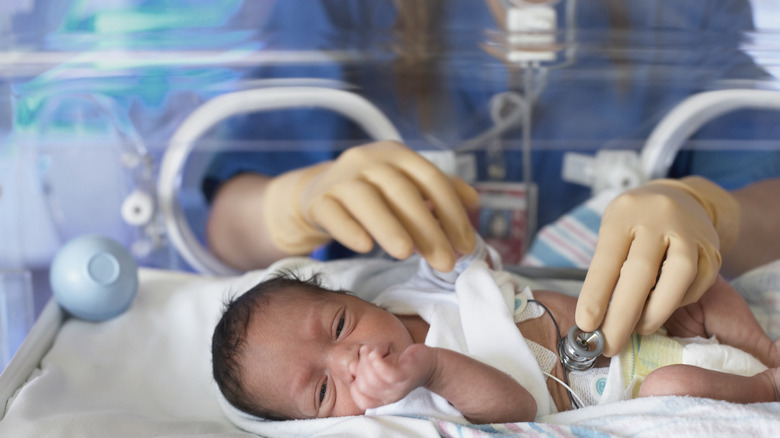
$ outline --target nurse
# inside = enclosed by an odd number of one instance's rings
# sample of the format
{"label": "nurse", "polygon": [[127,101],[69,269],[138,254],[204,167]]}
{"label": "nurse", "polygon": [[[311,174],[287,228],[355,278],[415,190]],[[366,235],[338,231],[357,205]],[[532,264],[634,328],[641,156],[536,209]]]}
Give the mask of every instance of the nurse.
{"label": "nurse", "polygon": [[[241,154],[218,156],[204,187],[213,204],[207,233],[210,249],[225,262],[239,269],[261,268],[284,256],[307,254],[333,239],[355,252],[368,252],[375,242],[396,258],[405,258],[416,250],[437,269],[450,270],[457,252],[469,252],[474,240],[466,212],[477,203],[474,192],[459,179],[446,177],[403,144],[384,142],[350,148],[342,154],[315,146],[297,154],[264,152],[262,161]],[[696,300],[713,280],[720,267],[729,268],[731,259],[750,265],[745,249],[771,234],[767,224],[757,228],[748,215],[767,209],[767,204],[756,200],[770,192],[763,183],[731,194],[705,180],[681,180],[676,183],[651,184],[615,199],[604,218],[595,255],[579,302],[577,323],[587,330],[603,325],[610,356],[620,349],[633,326],[645,331],[658,326],[677,306]],[[359,14],[360,6],[333,8],[326,2],[312,2],[290,14],[285,13],[288,2],[278,2],[278,20],[269,21],[270,30],[298,45],[314,32],[283,32],[284,23],[304,24],[307,29],[323,30],[323,19],[339,29],[355,31],[372,27],[392,29],[394,16],[405,37],[398,40],[403,49],[392,66],[398,78],[413,77],[414,81],[398,81],[398,94],[418,101],[413,109],[423,129],[437,124],[435,107],[474,115],[474,108],[484,108],[490,96],[506,89],[475,84],[507,84],[499,80],[480,82],[465,73],[471,69],[454,68],[445,75],[436,76],[436,63],[421,55],[435,48],[437,41],[410,37],[424,35],[427,27],[458,31],[458,26],[444,26],[442,20],[475,20],[491,16],[481,2],[397,2],[385,2]],[[580,126],[593,126],[593,141],[606,134],[609,138],[646,138],[645,132],[619,131],[649,119],[711,79],[690,80],[691,69],[679,68],[682,86],[662,95],[647,79],[652,71],[626,66],[622,82],[612,89],[576,88],[566,96],[541,95],[537,110],[557,117],[539,117],[534,127],[535,139],[573,138],[582,134],[571,124],[558,124],[559,114],[577,110],[566,120],[577,120]],[[676,2],[629,2],[624,10],[607,1],[580,3],[578,27],[633,26],[695,26],[702,22],[716,30],[749,28],[749,3],[727,0],[728,8],[683,1],[688,7],[661,7]],[[245,127],[261,126],[264,133],[277,134],[279,140],[317,142],[316,138],[351,138],[352,127],[342,121],[311,112],[296,115],[294,126],[269,114],[246,120]],[[317,67],[316,77],[348,80],[361,86],[361,93],[375,102],[385,102],[376,90],[385,90],[382,70],[353,72],[335,64]],[[748,63],[744,57],[730,55],[728,65],[715,54],[701,70],[715,77],[723,72],[757,70],[754,65],[741,69],[720,67]],[[560,157],[549,151],[533,163],[538,175],[560,175]],[[266,67],[262,76],[312,77],[311,69]],[[442,105],[436,99],[437,79],[453,90],[466,91]],[[519,157],[508,150],[505,157],[507,177],[518,179]],[[381,107],[392,117],[405,112],[393,98]],[[723,138],[718,129],[746,125],[730,122],[709,129],[715,138]],[[603,121],[614,117],[622,122],[609,125],[617,131],[603,134]],[[403,138],[421,138],[421,134],[401,126]],[[585,111],[572,100],[600,106],[598,111]],[[555,190],[540,194],[540,199],[559,199]],[[698,174],[694,161],[680,172]],[[398,14],[383,12],[381,8],[398,6]],[[366,29],[360,42],[369,41],[373,34]],[[558,186],[554,183],[540,185],[540,190]],[[672,235],[683,243],[671,246]],[[710,16],[711,20],[696,20],[697,16]],[[640,100],[644,105],[625,104]]]}
{"label": "nurse", "polygon": [[[225,184],[214,203],[208,234],[215,254],[238,267],[264,266],[281,257],[307,254],[333,238],[358,252],[369,252],[375,241],[394,257],[404,259],[416,250],[439,270],[451,271],[457,253],[467,253],[473,249],[474,237],[466,212],[478,204],[477,194],[460,179],[448,177],[422,157],[397,142],[381,142],[347,150],[334,160],[291,171],[274,178],[245,173]],[[611,202],[603,216],[597,247],[577,305],[577,324],[586,332],[601,327],[607,341],[605,355],[617,354],[634,328],[645,334],[658,329],[677,307],[695,302],[714,281],[722,266],[727,274],[736,275],[780,256],[780,179],[767,180],[730,193],[700,176],[675,180],[658,180],[624,193]]]}

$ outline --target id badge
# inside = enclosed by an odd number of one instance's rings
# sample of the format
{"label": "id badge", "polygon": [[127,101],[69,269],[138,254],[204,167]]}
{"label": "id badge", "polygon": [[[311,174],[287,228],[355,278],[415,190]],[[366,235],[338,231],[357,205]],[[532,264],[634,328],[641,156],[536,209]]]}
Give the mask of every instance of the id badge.
{"label": "id badge", "polygon": [[534,231],[536,204],[536,185],[527,186],[523,183],[513,182],[478,182],[473,185],[480,195],[480,209],[470,215],[472,224],[488,245],[492,246],[500,255],[504,264],[519,264],[525,252],[526,246],[530,241]]}

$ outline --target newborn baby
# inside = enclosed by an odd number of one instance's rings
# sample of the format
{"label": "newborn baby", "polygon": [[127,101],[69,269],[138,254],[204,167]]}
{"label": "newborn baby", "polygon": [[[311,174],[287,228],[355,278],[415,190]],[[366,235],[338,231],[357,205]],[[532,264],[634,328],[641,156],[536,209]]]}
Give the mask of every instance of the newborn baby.
{"label": "newborn baby", "polygon": [[[315,278],[300,278],[287,274],[266,279],[230,303],[215,330],[212,348],[214,377],[225,399],[235,408],[261,418],[279,420],[370,414],[419,415],[482,423],[529,421],[540,415],[572,408],[572,390],[561,383],[578,375],[564,370],[555,354],[560,336],[559,327],[573,326],[576,299],[561,293],[523,289],[515,276],[500,270],[500,263],[490,249],[480,244],[476,252],[460,259],[454,273],[437,273],[421,260],[418,276],[379,295],[373,304],[345,292],[324,289]],[[618,392],[626,396],[689,395],[739,402],[778,401],[780,354],[776,343],[766,336],[737,292],[724,279],[719,279],[700,301],[675,311],[665,326],[669,336],[716,338],[728,345],[692,345],[655,334],[635,339],[619,357],[599,359],[595,366],[619,385]],[[690,365],[693,350],[708,355],[707,348],[728,349],[727,356],[739,358],[735,366],[719,371]],[[614,398],[615,390],[607,388],[595,403]],[[657,360],[659,345],[664,347],[661,360]],[[657,361],[657,369],[645,365]],[[655,357],[641,357],[650,351]]]}

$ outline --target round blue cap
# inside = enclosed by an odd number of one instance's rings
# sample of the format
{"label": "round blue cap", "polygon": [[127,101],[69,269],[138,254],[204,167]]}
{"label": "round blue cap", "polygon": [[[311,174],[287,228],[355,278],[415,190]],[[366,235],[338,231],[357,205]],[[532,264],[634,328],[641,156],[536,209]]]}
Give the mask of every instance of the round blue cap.
{"label": "round blue cap", "polygon": [[130,305],[137,292],[138,286],[138,267],[130,252],[123,246],[114,240],[106,237],[95,235],[84,235],[67,242],[54,257],[50,271],[50,282],[54,297],[61,306],[76,317],[93,321],[100,321],[112,318],[125,311]]}

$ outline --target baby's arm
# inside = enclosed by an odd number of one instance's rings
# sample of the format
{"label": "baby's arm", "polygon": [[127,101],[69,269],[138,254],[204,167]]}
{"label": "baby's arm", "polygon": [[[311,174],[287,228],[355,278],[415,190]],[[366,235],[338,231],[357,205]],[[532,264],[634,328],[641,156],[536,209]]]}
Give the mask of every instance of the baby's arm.
{"label": "baby's arm", "polygon": [[531,421],[536,417],[536,403],[530,393],[511,377],[497,369],[462,354],[450,350],[429,347],[422,344],[414,344],[403,352],[396,363],[391,363],[375,351],[369,351],[367,347],[361,348],[361,358],[355,371],[356,377],[351,389],[353,400],[365,410],[399,401],[417,387],[424,387],[446,399],[472,423],[489,423]]}

